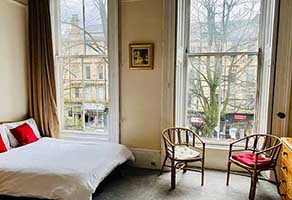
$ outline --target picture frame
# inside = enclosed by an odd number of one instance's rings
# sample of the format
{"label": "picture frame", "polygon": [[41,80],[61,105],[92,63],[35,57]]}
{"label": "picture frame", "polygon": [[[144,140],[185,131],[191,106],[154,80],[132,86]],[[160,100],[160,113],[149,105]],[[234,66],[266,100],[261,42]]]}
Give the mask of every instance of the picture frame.
{"label": "picture frame", "polygon": [[135,43],[129,45],[129,61],[130,66],[129,68],[133,70],[151,70],[155,67],[153,67],[154,57],[154,44],[152,43]]}

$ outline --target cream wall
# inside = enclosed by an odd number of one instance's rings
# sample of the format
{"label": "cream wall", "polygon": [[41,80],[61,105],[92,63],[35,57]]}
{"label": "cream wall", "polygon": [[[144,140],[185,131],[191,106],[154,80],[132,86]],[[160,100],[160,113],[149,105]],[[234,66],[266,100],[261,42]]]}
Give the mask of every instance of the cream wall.
{"label": "cream wall", "polygon": [[28,39],[27,30],[27,8],[17,3],[15,3],[11,0],[1,0],[0,3],[0,121],[17,120],[26,117],[28,110],[27,74],[27,65],[28,61],[27,48]]}
{"label": "cream wall", "polygon": [[[162,98],[162,46],[163,24],[163,0],[120,0],[120,42],[121,47],[120,52],[120,87],[121,131],[120,135],[121,139],[121,143],[126,145],[131,148],[136,157],[136,161],[135,165],[139,167],[155,168],[159,168],[160,162],[161,138],[161,112],[162,106],[161,102]],[[129,64],[128,45],[133,42],[145,42],[143,41],[155,43],[155,53],[154,70],[129,70]],[[228,149],[220,149],[208,148],[206,151],[206,167],[209,168],[225,170],[227,165]]]}
{"label": "cream wall", "polygon": [[[122,143],[132,148],[139,148],[157,150],[161,149],[160,136],[161,96],[161,82],[162,78],[161,69],[162,60],[161,56],[163,16],[162,0],[120,0],[120,43],[121,47],[120,74],[120,102],[121,134],[120,138]],[[155,47],[154,58],[154,70],[129,70],[129,44],[137,42],[153,42]]]}

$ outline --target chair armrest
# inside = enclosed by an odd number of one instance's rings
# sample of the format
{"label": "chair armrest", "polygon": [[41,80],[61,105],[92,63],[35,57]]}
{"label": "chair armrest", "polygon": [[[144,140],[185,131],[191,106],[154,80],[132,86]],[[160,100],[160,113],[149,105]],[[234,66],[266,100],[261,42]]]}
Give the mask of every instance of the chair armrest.
{"label": "chair armrest", "polygon": [[205,146],[205,142],[197,135],[193,133],[203,146]]}
{"label": "chair armrest", "polygon": [[243,150],[242,148],[242,151],[251,150],[248,148],[248,144],[249,138],[254,137],[254,135],[249,135],[251,136],[247,136],[243,138],[237,140],[231,143],[230,144],[230,151],[234,152],[232,151],[239,151],[237,150],[232,150],[233,145],[239,143],[243,141],[245,141],[245,146]]}
{"label": "chair armrest", "polygon": [[280,148],[278,147],[282,146],[281,142],[280,144],[278,144],[274,146],[261,151],[255,152],[256,156],[257,157],[262,154],[266,153],[266,152],[274,150],[272,149]]}
{"label": "chair armrest", "polygon": [[163,137],[163,138],[166,144],[173,148],[174,148],[175,144],[170,141],[169,139],[164,136]]}
{"label": "chair armrest", "polygon": [[233,145],[242,141],[246,140],[252,136],[246,136],[246,137],[239,139],[229,144],[232,145]]}
{"label": "chair armrest", "polygon": [[191,130],[190,131],[191,134],[192,132],[193,138],[197,138],[202,145],[205,146],[205,142],[200,138],[200,136]]}
{"label": "chair armrest", "polygon": [[202,149],[203,157],[205,157],[205,146],[206,146],[205,142],[202,141],[202,145],[203,145]]}
{"label": "chair armrest", "polygon": [[174,157],[175,151],[174,152],[175,144],[172,143],[167,137],[163,136],[163,138],[165,146],[165,153],[169,155]]}
{"label": "chair armrest", "polygon": [[200,142],[202,146],[200,147],[196,146],[196,148],[198,148],[200,150],[203,155],[205,155],[205,152],[206,144],[201,138],[197,136],[197,137]]}

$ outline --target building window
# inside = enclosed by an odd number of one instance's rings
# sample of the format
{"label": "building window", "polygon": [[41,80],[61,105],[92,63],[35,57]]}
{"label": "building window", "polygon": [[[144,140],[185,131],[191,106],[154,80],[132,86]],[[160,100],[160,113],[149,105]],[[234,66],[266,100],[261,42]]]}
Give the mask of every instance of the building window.
{"label": "building window", "polygon": [[101,65],[98,69],[98,78],[99,80],[103,80],[104,78],[105,72],[104,71],[104,67],[102,66]]}
{"label": "building window", "polygon": [[100,101],[104,101],[106,98],[106,94],[105,93],[106,89],[103,85],[99,85],[97,88],[97,99]]}
{"label": "building window", "polygon": [[85,87],[84,90],[84,98],[85,102],[89,102],[95,99],[92,97],[91,87]]}
{"label": "building window", "polygon": [[69,110],[68,113],[68,117],[72,117],[73,116],[72,111],[73,110]]}
{"label": "building window", "polygon": [[226,1],[224,0],[215,1],[207,0],[191,0],[179,2],[185,6],[178,6],[179,10],[188,8],[190,12],[179,11],[178,22],[185,25],[178,26],[178,37],[184,37],[178,40],[177,61],[177,93],[176,124],[179,126],[186,126],[194,130],[211,143],[221,141],[241,138],[254,132],[254,123],[255,103],[257,83],[258,51],[260,12],[260,0],[247,1],[243,0]]}
{"label": "building window", "polygon": [[[95,134],[108,132],[108,128],[112,130],[110,134],[118,133],[118,105],[117,98],[118,78],[114,74],[118,74],[118,60],[115,46],[117,38],[117,10],[118,1],[98,0],[57,0],[53,1],[54,15],[53,21],[56,32],[57,53],[56,57],[59,76],[59,108],[61,115],[61,127],[63,133],[78,133]],[[109,135],[107,139],[114,138],[119,138],[115,135]],[[110,69],[114,72],[112,77],[108,77]],[[104,93],[97,91],[99,87],[104,88]],[[108,93],[111,93],[111,100],[109,97]],[[111,8],[111,12],[107,11]],[[108,83],[111,79],[111,84]],[[109,115],[111,115],[112,122]],[[102,101],[100,100],[102,95]]]}
{"label": "building window", "polygon": [[90,80],[91,78],[91,67],[90,66],[86,66],[85,69],[85,75],[87,80]]}
{"label": "building window", "polygon": [[75,88],[75,99],[79,99],[80,97],[80,88]]}

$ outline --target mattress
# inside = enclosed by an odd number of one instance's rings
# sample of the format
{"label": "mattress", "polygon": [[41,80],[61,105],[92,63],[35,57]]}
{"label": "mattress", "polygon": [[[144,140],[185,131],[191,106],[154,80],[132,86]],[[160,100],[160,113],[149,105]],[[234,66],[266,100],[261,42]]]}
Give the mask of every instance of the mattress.
{"label": "mattress", "polygon": [[93,194],[101,181],[115,168],[128,160],[134,160],[133,155],[125,146],[113,143],[102,142],[98,143],[91,143],[65,140],[49,138],[41,138],[36,142],[20,147],[12,149],[7,152],[0,154],[0,194],[21,197],[31,197],[66,200],[91,200]]}

